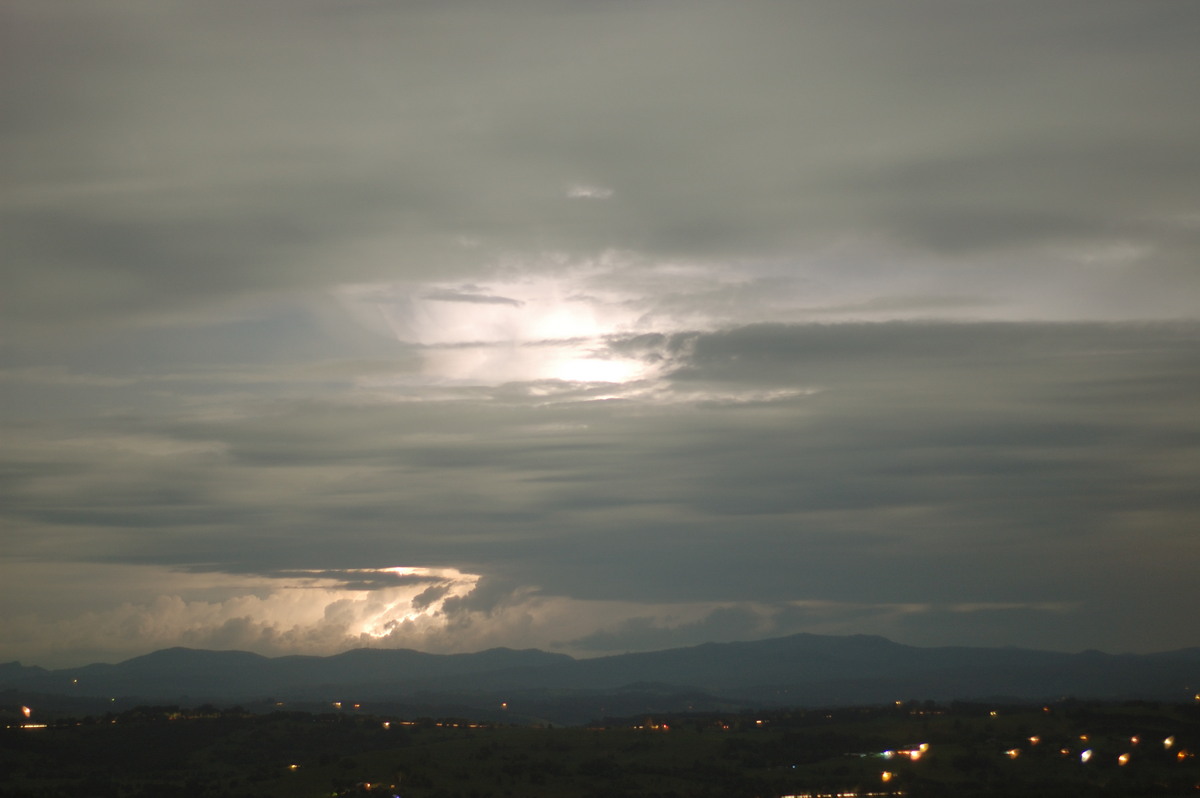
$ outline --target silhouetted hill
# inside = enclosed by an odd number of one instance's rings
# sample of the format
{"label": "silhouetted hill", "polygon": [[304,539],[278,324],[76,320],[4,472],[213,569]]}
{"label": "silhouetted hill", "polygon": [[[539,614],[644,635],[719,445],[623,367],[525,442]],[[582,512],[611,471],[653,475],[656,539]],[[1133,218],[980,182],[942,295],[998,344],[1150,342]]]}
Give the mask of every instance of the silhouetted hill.
{"label": "silhouetted hill", "polygon": [[25,689],[95,697],[130,696],[158,699],[186,696],[212,699],[249,698],[267,695],[310,695],[327,691],[404,692],[407,684],[445,681],[457,687],[479,674],[500,674],[513,669],[526,670],[575,661],[568,656],[533,650],[498,648],[470,654],[436,655],[405,649],[358,649],[327,657],[293,655],[273,658],[242,651],[214,651],[175,647],[137,657],[115,664],[98,664],[52,671],[13,663],[0,666],[0,688]]}
{"label": "silhouetted hill", "polygon": [[551,717],[553,703],[630,707],[634,693],[650,704],[668,702],[673,706],[866,704],[917,698],[942,700],[1004,697],[1036,701],[1071,696],[1082,698],[1188,700],[1200,689],[1200,648],[1144,655],[1114,655],[1093,651],[1071,654],[1011,648],[912,647],[875,636],[826,636],[802,634],[753,642],[720,643],[583,660],[540,651],[499,648],[471,654],[438,655],[403,649],[359,649],[328,657],[294,656],[270,658],[246,652],[171,648],[118,663],[52,670],[11,663],[0,665],[0,689],[79,697],[135,697],[146,700],[256,701],[265,698],[311,701],[372,699],[495,708],[514,695]]}

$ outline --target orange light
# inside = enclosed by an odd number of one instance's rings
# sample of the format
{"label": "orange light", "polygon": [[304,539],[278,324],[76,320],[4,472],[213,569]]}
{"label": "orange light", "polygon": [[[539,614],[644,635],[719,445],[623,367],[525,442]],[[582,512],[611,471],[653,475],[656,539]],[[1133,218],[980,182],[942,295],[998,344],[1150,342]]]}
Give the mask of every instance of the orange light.
{"label": "orange light", "polygon": [[1034,735],[1029,738],[1030,745],[1038,745],[1041,740],[1039,736]]}
{"label": "orange light", "polygon": [[1019,757],[1021,753],[1019,749],[1010,749],[1005,752],[1007,757],[1011,759],[1015,759]]}
{"label": "orange light", "polygon": [[1140,739],[1139,737],[1135,735],[1130,738],[1130,740],[1131,744],[1136,746],[1140,743]]}
{"label": "orange light", "polygon": [[892,780],[895,776],[894,772],[887,771],[883,771],[881,775],[881,780],[884,782],[888,782]]}
{"label": "orange light", "polygon": [[30,707],[26,706],[22,706],[21,709],[23,715],[27,718],[31,717],[32,711]]}
{"label": "orange light", "polygon": [[1163,740],[1164,749],[1168,750],[1174,746],[1175,740],[1175,736],[1170,736]]}
{"label": "orange light", "polygon": [[1130,756],[1128,753],[1124,753],[1118,756],[1118,762],[1119,766],[1123,766],[1127,764],[1130,760]]}

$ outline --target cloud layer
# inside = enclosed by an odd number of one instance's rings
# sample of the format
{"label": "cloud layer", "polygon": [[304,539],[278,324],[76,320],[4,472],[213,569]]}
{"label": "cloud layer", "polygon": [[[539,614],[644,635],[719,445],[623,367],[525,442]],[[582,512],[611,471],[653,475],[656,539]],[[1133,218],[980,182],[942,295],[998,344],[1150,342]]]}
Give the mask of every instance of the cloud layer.
{"label": "cloud layer", "polygon": [[[973,8],[939,0],[893,4],[415,4],[110,0],[78,6],[19,0],[5,4],[0,209],[6,231],[0,340],[0,565],[6,609],[0,659],[116,657],[174,643],[320,653],[365,642],[453,651],[507,643],[590,653],[801,631],[878,632],[909,642],[1157,649],[1196,645],[1187,610],[1195,605],[1200,325],[1200,104],[1194,102],[1200,10],[1180,2],[1020,2]],[[363,576],[395,566],[444,576],[417,589]]]}

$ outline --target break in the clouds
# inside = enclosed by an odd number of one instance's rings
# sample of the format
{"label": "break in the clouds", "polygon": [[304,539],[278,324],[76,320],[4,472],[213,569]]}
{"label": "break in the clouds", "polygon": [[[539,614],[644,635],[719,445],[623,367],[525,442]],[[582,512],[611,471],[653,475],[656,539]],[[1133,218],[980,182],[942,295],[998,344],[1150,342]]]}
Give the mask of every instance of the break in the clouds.
{"label": "break in the clouds", "polygon": [[4,7],[0,187],[5,236],[1,325],[0,656],[54,665],[121,657],[172,644],[323,653],[366,644],[457,651],[530,644],[584,655],[795,632],[877,632],[907,642],[1152,650],[1194,645],[1200,363],[1200,196],[1199,9],[1179,2],[854,3],[456,4],[145,2],[48,3],[19,0]]}

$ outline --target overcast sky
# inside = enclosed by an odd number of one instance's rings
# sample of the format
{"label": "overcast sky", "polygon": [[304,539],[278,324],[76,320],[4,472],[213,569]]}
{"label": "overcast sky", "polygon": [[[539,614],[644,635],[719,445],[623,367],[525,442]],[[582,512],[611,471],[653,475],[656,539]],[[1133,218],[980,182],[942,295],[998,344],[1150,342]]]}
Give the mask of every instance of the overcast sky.
{"label": "overcast sky", "polygon": [[321,655],[368,644],[443,652],[533,646],[584,656],[804,632],[881,634],[903,643],[1148,651],[1200,646],[1200,3],[1148,0],[824,2],[384,2],[380,0],[5,0],[0,11],[0,396],[0,659],[52,666],[116,660],[173,645]]}

